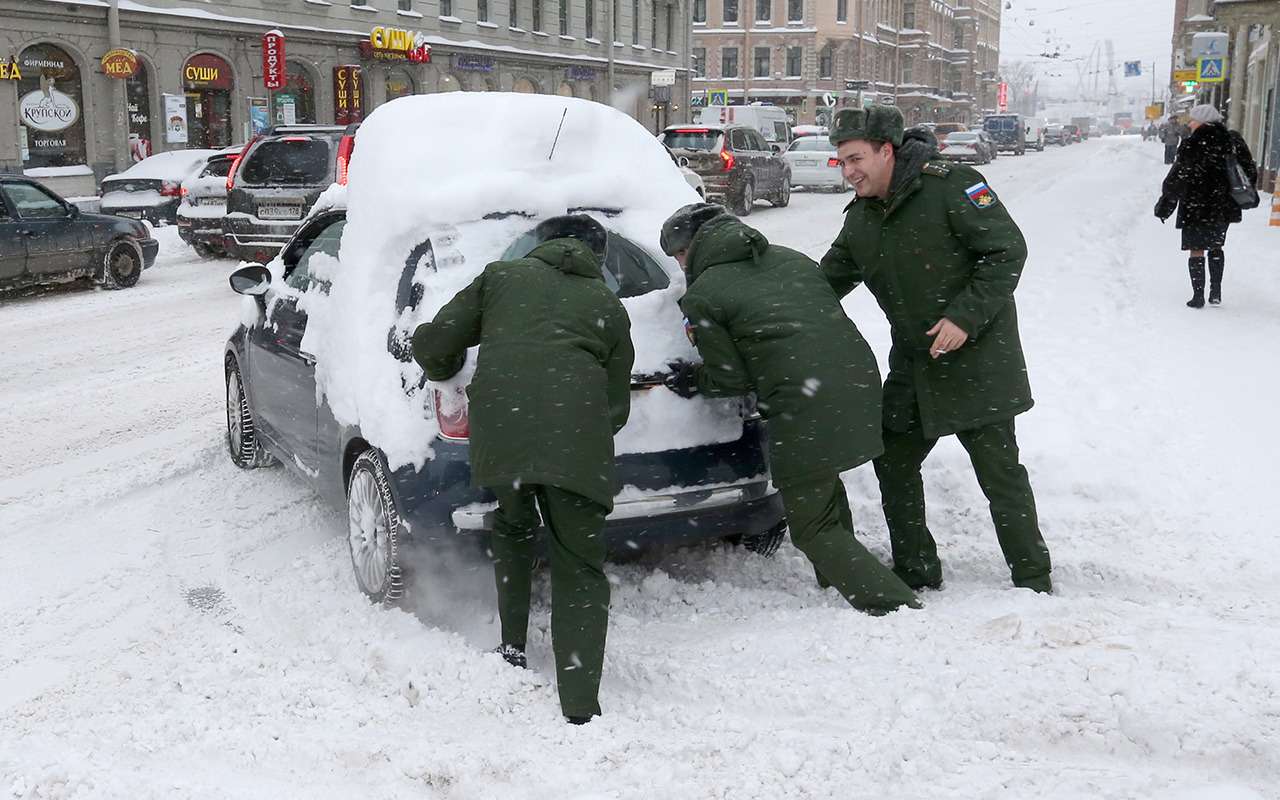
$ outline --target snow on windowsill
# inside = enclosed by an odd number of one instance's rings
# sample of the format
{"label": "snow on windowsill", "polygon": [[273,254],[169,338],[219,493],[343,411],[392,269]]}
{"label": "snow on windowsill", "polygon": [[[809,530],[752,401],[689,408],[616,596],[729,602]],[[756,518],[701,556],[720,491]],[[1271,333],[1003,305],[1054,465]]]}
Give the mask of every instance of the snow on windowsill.
{"label": "snow on windowsill", "polygon": [[509,26],[508,29],[510,32],[524,34],[522,33],[527,33],[526,29],[514,26]]}
{"label": "snow on windowsill", "polygon": [[305,2],[310,4],[322,6],[330,6],[333,4],[327,0],[305,0]]}
{"label": "snow on windowsill", "polygon": [[398,9],[396,13],[400,16],[416,18],[420,19],[423,18],[423,14],[415,11],[409,10]]}
{"label": "snow on windowsill", "polygon": [[476,24],[477,27],[491,29],[498,29],[499,25],[491,22],[485,21],[477,21]]}
{"label": "snow on windowsill", "polygon": [[562,34],[557,37],[561,40],[566,41],[576,41],[576,37]]}
{"label": "snow on windowsill", "polygon": [[456,24],[460,24],[464,21],[454,16],[448,15],[450,16],[443,15],[438,17],[438,21],[449,23]]}
{"label": "snow on windowsill", "polygon": [[584,39],[586,43],[594,45],[600,45],[601,41],[594,38],[589,37]]}
{"label": "snow on windowsill", "polygon": [[646,48],[642,45],[636,44],[632,44],[631,47],[636,50],[645,50],[648,48]]}
{"label": "snow on windowsill", "polygon": [[94,174],[92,170],[88,165],[69,165],[71,166],[48,167],[41,167],[25,169],[23,171],[24,176],[36,178],[49,177],[90,176]]}
{"label": "snow on windowsill", "polygon": [[374,7],[366,5],[353,5],[349,7],[353,11],[359,11],[369,13],[377,13],[378,9]]}
{"label": "snow on windowsill", "polygon": [[545,37],[549,37],[549,34],[543,31],[534,30],[532,33],[534,36]]}

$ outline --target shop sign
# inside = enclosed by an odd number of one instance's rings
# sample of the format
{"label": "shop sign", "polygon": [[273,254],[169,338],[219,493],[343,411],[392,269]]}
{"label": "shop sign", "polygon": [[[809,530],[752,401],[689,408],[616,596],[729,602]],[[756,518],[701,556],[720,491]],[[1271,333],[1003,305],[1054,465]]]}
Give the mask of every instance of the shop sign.
{"label": "shop sign", "polygon": [[22,74],[15,57],[11,56],[9,63],[0,62],[0,80],[22,80]]}
{"label": "shop sign", "polygon": [[453,65],[455,70],[463,71],[482,72],[492,72],[495,67],[495,61],[492,57],[475,55],[454,54],[453,59]]}
{"label": "shop sign", "polygon": [[1196,68],[1189,68],[1187,69],[1178,69],[1173,71],[1173,83],[1179,83],[1193,82],[1197,81],[1198,71]]}
{"label": "shop sign", "polygon": [[199,54],[188,59],[183,71],[183,76],[185,87],[191,89],[232,89],[232,75],[228,64],[219,57],[209,54]]}
{"label": "shop sign", "polygon": [[21,122],[31,129],[47,132],[61,131],[73,125],[79,118],[79,110],[77,104],[70,96],[50,87],[44,91],[33,91],[22,97],[19,103]]}
{"label": "shop sign", "polygon": [[1008,110],[1008,84],[1004,82],[998,83],[997,96],[997,103],[999,111],[1003,113]]}
{"label": "shop sign", "polygon": [[101,65],[104,73],[109,77],[120,79],[126,79],[131,78],[137,74],[139,67],[139,62],[137,53],[131,50],[122,48],[118,48],[107,51],[101,58]]}
{"label": "shop sign", "polygon": [[271,30],[263,35],[262,47],[263,81],[266,89],[281,89],[287,83],[285,60],[285,36],[280,30]]}
{"label": "shop sign", "polygon": [[576,66],[568,66],[566,70],[566,77],[568,80],[581,81],[591,81],[596,79],[596,70],[590,67]]}
{"label": "shop sign", "polygon": [[391,61],[407,61],[413,63],[431,63],[431,46],[426,43],[424,35],[420,32],[382,26],[372,28],[370,38],[359,43],[359,48],[363,57]]}
{"label": "shop sign", "polygon": [[360,122],[363,118],[363,102],[361,84],[361,67],[357,65],[341,65],[333,68],[334,86],[335,124],[344,125]]}

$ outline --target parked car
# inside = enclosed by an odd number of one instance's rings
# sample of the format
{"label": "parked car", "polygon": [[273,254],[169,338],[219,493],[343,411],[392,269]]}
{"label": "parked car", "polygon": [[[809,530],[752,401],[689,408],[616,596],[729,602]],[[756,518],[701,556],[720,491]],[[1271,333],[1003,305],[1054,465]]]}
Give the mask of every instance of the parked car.
{"label": "parked car", "polygon": [[829,128],[824,125],[795,125],[791,129],[793,140],[801,138],[818,136],[824,138],[829,135]]}
{"label": "parked car", "polygon": [[297,230],[320,194],[333,183],[345,184],[348,165],[353,152],[355,132],[358,126],[305,125],[272,127],[248,143],[227,179],[226,215],[223,219],[224,249],[229,257],[247,260],[265,261],[281,249]]}
{"label": "parked car", "polygon": [[844,178],[842,168],[836,154],[836,147],[825,137],[809,136],[794,140],[784,156],[789,165],[794,186],[801,186],[811,189],[823,189],[839,192],[847,191],[850,187]]}
{"label": "parked car", "polygon": [[677,155],[687,157],[690,166],[703,180],[707,199],[723,203],[739,216],[749,216],[757,199],[764,199],[779,207],[785,207],[790,201],[791,181],[790,168],[782,155],[774,151],[754,128],[743,126],[677,126],[665,129],[659,138]]}
{"label": "parked car", "polygon": [[[361,152],[395,151],[395,157],[354,161],[352,175],[350,219],[341,201],[307,219],[269,267],[246,265],[231,275],[231,288],[258,301],[259,322],[237,327],[225,345],[227,440],[232,461],[243,469],[280,461],[347,513],[352,564],[359,588],[376,601],[395,600],[404,590],[402,570],[408,544],[423,545],[491,530],[495,503],[490,492],[470,486],[468,408],[460,385],[425,385],[417,365],[404,362],[407,335],[493,260],[525,256],[535,244],[538,223],[568,211],[588,214],[609,230],[602,277],[630,314],[638,362],[657,363],[692,352],[679,326],[677,267],[658,247],[659,221],[694,197],[649,133],[619,111],[573,98],[487,93],[484,98],[457,93],[401,98],[396,116],[370,114],[359,133]],[[604,533],[611,552],[632,552],[654,542],[685,542],[740,535],[757,550],[776,548],[785,530],[780,500],[767,478],[762,422],[746,400],[678,399],[663,386],[661,374],[639,372],[632,376],[632,419],[617,437],[617,496]],[[557,152],[555,168],[526,188],[496,179],[507,163],[490,157],[499,144],[520,165],[542,161],[552,137],[511,140],[503,129],[479,130],[453,123],[491,113],[524,120],[531,130],[554,131],[568,102],[561,142],[605,142],[629,170],[605,171],[589,146]],[[377,396],[367,418],[349,407],[343,423],[327,401],[337,385]],[[343,323],[365,332],[387,324],[387,337],[363,337],[369,349],[356,351]],[[401,124],[411,124],[427,145],[390,146]],[[388,451],[431,444],[420,464]],[[376,188],[390,181],[409,188],[385,200]],[[402,433],[415,424],[425,433],[422,441]],[[443,164],[437,152],[456,154]]]}
{"label": "parked car", "polygon": [[203,170],[182,182],[180,192],[181,202],[175,215],[180,237],[201,256],[207,258],[225,255],[223,221],[226,213],[227,177],[241,150],[233,149],[209,158]]}
{"label": "parked car", "polygon": [[946,123],[938,123],[932,127],[934,135],[938,142],[938,148],[944,148],[948,138],[952,133],[969,131],[969,127],[962,123],[948,122]]}
{"label": "parked car", "polygon": [[145,219],[156,225],[176,222],[176,213],[181,201],[180,191],[182,182],[200,171],[210,157],[218,154],[220,150],[200,149],[168,151],[151,156],[133,165],[124,171],[104,178],[99,188],[101,212],[138,219]]}
{"label": "parked car", "polygon": [[24,177],[0,175],[0,291],[33,285],[61,283],[88,277],[108,288],[127,288],[137,283],[143,270],[153,265],[159,245],[141,221],[116,216],[85,213],[38,182]]}
{"label": "parked car", "polygon": [[994,148],[988,141],[984,141],[980,133],[971,131],[961,131],[949,134],[946,145],[940,149],[940,155],[943,159],[956,162],[983,165],[991,162]]}
{"label": "parked car", "polygon": [[775,151],[780,152],[788,147],[793,137],[786,111],[780,107],[761,103],[753,103],[749,105],[737,106],[712,106],[701,109],[698,120],[699,124],[720,127],[739,125],[754,129]]}
{"label": "parked car", "polygon": [[971,131],[978,134],[980,142],[986,149],[989,161],[995,161],[999,156],[999,149],[993,139],[984,129],[978,128]]}
{"label": "parked car", "polygon": [[664,145],[667,152],[680,171],[686,182],[692,188],[696,191],[699,196],[705,198],[705,189],[704,184],[700,176],[689,167],[689,162],[686,156],[677,156],[668,148]]}
{"label": "parked car", "polygon": [[1061,146],[1069,145],[1073,140],[1066,130],[1064,125],[1055,123],[1045,126],[1044,135],[1045,144],[1055,144]]}
{"label": "parked car", "polygon": [[1081,143],[1083,139],[1081,132],[1078,126],[1074,124],[1063,124],[1063,136],[1070,143]]}
{"label": "parked car", "polygon": [[982,127],[990,136],[1000,151],[1012,151],[1016,155],[1020,156],[1025,154],[1026,144],[1025,124],[1020,114],[1009,113],[989,115],[984,118]]}
{"label": "parked car", "polygon": [[1026,146],[1039,152],[1043,152],[1045,145],[1045,141],[1044,130],[1045,126],[1043,122],[1034,118],[1024,118],[1025,130],[1025,140]]}

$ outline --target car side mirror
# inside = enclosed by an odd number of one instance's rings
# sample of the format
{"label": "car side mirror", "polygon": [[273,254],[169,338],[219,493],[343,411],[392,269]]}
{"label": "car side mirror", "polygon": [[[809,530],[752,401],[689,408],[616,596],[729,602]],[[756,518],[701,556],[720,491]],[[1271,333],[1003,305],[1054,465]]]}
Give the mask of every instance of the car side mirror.
{"label": "car side mirror", "polygon": [[689,158],[685,156],[679,156],[677,159],[677,163],[679,167],[684,168],[689,168],[690,162]]}
{"label": "car side mirror", "polygon": [[777,143],[769,145],[771,150],[774,154],[779,154],[783,152],[783,147]]}
{"label": "car side mirror", "polygon": [[263,296],[269,288],[272,277],[270,271],[261,264],[253,263],[240,268],[230,275],[229,282],[232,289],[239,294],[251,296]]}
{"label": "car side mirror", "polygon": [[79,217],[81,213],[79,207],[73,204],[68,203],[67,208],[67,217],[70,219],[75,219]]}

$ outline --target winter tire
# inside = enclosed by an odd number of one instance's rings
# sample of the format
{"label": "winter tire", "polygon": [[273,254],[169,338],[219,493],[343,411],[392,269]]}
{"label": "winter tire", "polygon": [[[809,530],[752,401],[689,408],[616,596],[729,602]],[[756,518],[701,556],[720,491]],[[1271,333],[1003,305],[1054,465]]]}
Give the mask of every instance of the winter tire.
{"label": "winter tire", "polygon": [[196,242],[191,245],[196,254],[202,259],[209,260],[216,258],[217,254],[215,250],[207,244],[200,242]]}
{"label": "winter tire", "polygon": [[257,436],[254,419],[243,386],[242,376],[237,363],[233,358],[228,358],[226,367],[227,403],[227,443],[232,462],[241,469],[252,469],[269,465],[275,462],[274,458],[266,449]]}
{"label": "winter tire", "polygon": [[791,186],[789,177],[784,177],[781,187],[773,202],[774,207],[782,208],[789,205],[791,193]]}
{"label": "winter tire", "polygon": [[737,216],[742,217],[748,216],[752,213],[754,202],[754,188],[752,180],[747,180],[744,184],[743,188],[734,207],[734,212]]}
{"label": "winter tire", "polygon": [[376,603],[391,605],[404,596],[403,571],[400,548],[402,527],[387,469],[377,450],[370,448],[360,455],[353,465],[348,483],[348,543],[356,582],[362,592]]}
{"label": "winter tire", "polygon": [[136,285],[141,275],[143,262],[140,250],[132,241],[122,240],[114,243],[108,248],[104,257],[102,272],[102,285],[109,289],[117,289],[128,288]]}
{"label": "winter tire", "polygon": [[779,548],[787,533],[787,525],[785,519],[763,533],[742,537],[741,546],[750,551],[766,558],[773,556]]}

